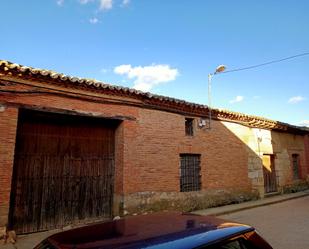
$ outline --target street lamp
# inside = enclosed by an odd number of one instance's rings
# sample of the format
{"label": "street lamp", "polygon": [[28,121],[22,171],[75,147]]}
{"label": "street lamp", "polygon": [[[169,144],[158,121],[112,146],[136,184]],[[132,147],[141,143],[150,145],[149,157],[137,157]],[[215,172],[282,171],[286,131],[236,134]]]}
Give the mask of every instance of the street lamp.
{"label": "street lamp", "polygon": [[209,116],[209,130],[211,127],[211,81],[213,76],[219,73],[222,73],[226,68],[227,67],[223,65],[219,65],[216,69],[214,73],[212,73],[208,74],[208,98],[209,104],[208,102]]}

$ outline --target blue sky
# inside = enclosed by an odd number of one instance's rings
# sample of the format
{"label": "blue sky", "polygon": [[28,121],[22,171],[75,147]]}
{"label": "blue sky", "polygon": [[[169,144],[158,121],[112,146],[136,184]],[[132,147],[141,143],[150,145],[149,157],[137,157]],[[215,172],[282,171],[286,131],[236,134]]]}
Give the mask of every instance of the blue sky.
{"label": "blue sky", "polygon": [[[215,70],[218,65],[225,64],[228,70],[245,67],[299,54],[309,52],[309,0],[261,0],[257,1],[239,0],[232,1],[228,0],[215,1],[205,0],[55,0],[2,0],[0,4],[1,25],[0,42],[0,58],[24,65],[48,69],[79,77],[92,78],[117,85],[122,85],[207,105],[207,75]],[[260,116],[293,124],[309,124],[309,55],[250,70],[215,75],[212,84],[212,102],[214,107]]]}

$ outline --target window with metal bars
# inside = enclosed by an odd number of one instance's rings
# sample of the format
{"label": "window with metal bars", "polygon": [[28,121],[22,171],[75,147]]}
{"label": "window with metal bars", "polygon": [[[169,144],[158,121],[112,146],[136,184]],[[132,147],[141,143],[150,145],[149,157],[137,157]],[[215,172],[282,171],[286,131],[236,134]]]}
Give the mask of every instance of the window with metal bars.
{"label": "window with metal bars", "polygon": [[299,164],[299,155],[297,154],[292,154],[292,158],[293,174],[293,178],[296,179],[300,179]]}
{"label": "window with metal bars", "polygon": [[193,136],[194,133],[193,128],[194,119],[192,118],[185,118],[185,132],[186,136]]}
{"label": "window with metal bars", "polygon": [[201,190],[201,177],[200,173],[201,169],[200,164],[200,155],[198,154],[180,154],[180,191],[182,192],[197,191]]}

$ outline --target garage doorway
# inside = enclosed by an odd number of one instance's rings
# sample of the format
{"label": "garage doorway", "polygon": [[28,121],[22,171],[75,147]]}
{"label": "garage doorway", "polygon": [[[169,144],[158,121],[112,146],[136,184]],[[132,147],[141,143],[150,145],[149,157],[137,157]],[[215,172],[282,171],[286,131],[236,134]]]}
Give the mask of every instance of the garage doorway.
{"label": "garage doorway", "polygon": [[25,110],[21,110],[19,116],[15,154],[9,220],[10,226],[19,234],[48,230],[63,227],[70,224],[83,223],[102,218],[110,218],[112,214],[113,192],[114,180],[115,130],[119,123],[113,120],[67,115]]}

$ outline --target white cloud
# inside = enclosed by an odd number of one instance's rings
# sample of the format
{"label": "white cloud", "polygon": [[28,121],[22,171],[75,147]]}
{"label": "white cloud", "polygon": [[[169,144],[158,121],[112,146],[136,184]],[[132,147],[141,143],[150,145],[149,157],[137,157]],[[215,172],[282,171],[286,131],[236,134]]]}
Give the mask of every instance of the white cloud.
{"label": "white cloud", "polygon": [[134,88],[138,90],[145,91],[145,92],[150,91],[153,87],[163,83],[175,80],[179,74],[178,69],[172,68],[168,65],[160,65],[153,64],[149,66],[141,66],[133,67],[130,65],[121,65],[114,68],[114,73],[121,75],[126,75],[128,79],[134,79]]}
{"label": "white cloud", "polygon": [[80,0],[78,1],[82,4],[86,4],[90,2],[93,2],[93,0]]}
{"label": "white cloud", "polygon": [[58,6],[62,6],[64,4],[64,0],[57,0],[56,2]]}
{"label": "white cloud", "polygon": [[304,120],[300,122],[299,125],[301,126],[305,126],[309,127],[309,120]]}
{"label": "white cloud", "polygon": [[[79,3],[83,5],[85,5],[89,3],[94,2],[99,3],[99,7],[98,10],[100,11],[104,11],[111,10],[113,7],[115,1],[113,0],[78,0]],[[125,7],[129,5],[131,1],[132,0],[119,0],[120,4],[121,7]],[[65,1],[63,0],[57,0],[60,1]]]}
{"label": "white cloud", "polygon": [[121,6],[125,7],[126,6],[130,3],[130,0],[123,0]]}
{"label": "white cloud", "polygon": [[106,73],[110,71],[110,70],[106,68],[103,68],[99,71],[101,71],[101,73],[105,74]]}
{"label": "white cloud", "polygon": [[91,24],[96,24],[100,21],[98,19],[94,17],[95,18],[90,18],[89,21]]}
{"label": "white cloud", "polygon": [[121,65],[114,68],[114,73],[119,74],[121,75],[126,74],[132,69],[132,66],[127,64],[128,65]]}
{"label": "white cloud", "polygon": [[231,103],[231,104],[240,102],[244,100],[244,97],[242,96],[237,96],[229,102]]}
{"label": "white cloud", "polygon": [[113,5],[113,0],[100,0],[100,5],[99,9],[102,10],[107,10],[112,9]]}
{"label": "white cloud", "polygon": [[288,103],[295,104],[297,103],[305,100],[305,98],[301,96],[293,96],[295,97],[291,97],[288,101]]}

